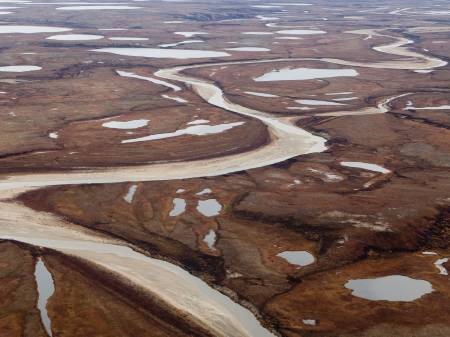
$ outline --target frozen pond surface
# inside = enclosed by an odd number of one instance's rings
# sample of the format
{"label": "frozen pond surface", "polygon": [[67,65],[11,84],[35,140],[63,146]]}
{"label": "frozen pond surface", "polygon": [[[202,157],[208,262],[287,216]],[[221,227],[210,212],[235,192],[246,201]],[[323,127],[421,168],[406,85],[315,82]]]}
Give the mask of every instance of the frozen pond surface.
{"label": "frozen pond surface", "polygon": [[151,135],[133,139],[124,140],[120,143],[132,143],[146,141],[156,140],[175,137],[186,135],[191,135],[200,136],[220,133],[233,128],[241,125],[245,122],[233,122],[235,123],[230,123],[215,125],[198,125],[190,126],[184,129],[180,129],[174,132],[158,134]]}
{"label": "frozen pond surface", "polygon": [[358,75],[357,71],[353,69],[325,69],[303,68],[285,68],[281,69],[276,69],[261,76],[253,79],[257,82],[278,81],[303,80],[320,79],[324,78],[341,77],[353,77]]}
{"label": "frozen pond surface", "polygon": [[248,91],[243,92],[249,95],[261,97],[272,98],[280,97],[277,95],[270,94],[264,93]]}
{"label": "frozen pond surface", "polygon": [[45,329],[47,333],[50,337],[52,336],[51,323],[48,313],[46,308],[48,300],[53,294],[55,290],[53,279],[51,274],[46,267],[42,259],[38,258],[35,269],[35,278],[37,286],[38,294],[38,308],[41,314],[41,319]]}
{"label": "frozen pond surface", "polygon": [[391,275],[383,277],[370,279],[365,279],[349,280],[345,285],[346,289],[351,289],[354,296],[370,300],[401,301],[407,302],[415,300],[433,291],[431,283],[424,280],[419,280],[400,275]]}
{"label": "frozen pond surface", "polygon": [[90,5],[88,6],[75,6],[59,7],[55,9],[58,10],[65,10],[69,11],[71,10],[75,11],[90,10],[114,10],[135,9],[139,9],[143,7],[132,6],[112,5]]}
{"label": "frozen pond surface", "polygon": [[129,29],[125,28],[100,28],[97,30],[104,31],[126,31]]}
{"label": "frozen pond surface", "polygon": [[223,52],[218,51],[198,50],[176,49],[143,48],[99,48],[91,51],[108,53],[125,56],[145,57],[152,58],[184,59],[201,58],[223,57],[230,56],[230,54]]}
{"label": "frozen pond surface", "polygon": [[272,9],[279,8],[282,6],[278,5],[252,5],[251,7],[255,8],[266,9]]}
{"label": "frozen pond surface", "polygon": [[118,129],[135,129],[143,127],[148,125],[149,120],[147,119],[136,119],[138,120],[124,121],[112,121],[103,123],[102,126],[107,128]]}
{"label": "frozen pond surface", "polygon": [[326,32],[325,31],[317,30],[303,30],[294,29],[290,30],[282,30],[275,32],[279,34],[292,35],[311,35],[326,34]]}
{"label": "frozen pond surface", "polygon": [[256,32],[244,32],[241,34],[248,35],[272,35],[276,33],[271,32],[258,32],[254,31]]}
{"label": "frozen pond surface", "polygon": [[216,250],[215,245],[217,238],[216,232],[214,230],[210,229],[208,233],[204,236],[203,241],[204,242],[207,244],[208,248],[212,250]]}
{"label": "frozen pond surface", "polygon": [[174,198],[173,201],[173,208],[168,215],[174,217],[180,215],[185,212],[186,207],[186,203],[185,199],[179,198]]}
{"label": "frozen pond surface", "polygon": [[301,100],[296,100],[295,102],[306,105],[321,106],[325,105],[332,106],[338,106],[343,105],[345,104],[329,101],[319,100],[303,99],[299,99]]}
{"label": "frozen pond surface", "polygon": [[285,36],[283,37],[276,37],[273,39],[284,40],[300,40],[303,38],[292,36]]}
{"label": "frozen pond surface", "polygon": [[131,78],[148,81],[153,83],[156,84],[165,86],[175,91],[180,91],[181,87],[178,86],[170,83],[169,82],[154,78],[145,76],[141,76],[131,72],[121,71],[116,71],[116,72],[119,76]]}
{"label": "frozen pond surface", "polygon": [[174,47],[179,45],[195,43],[201,43],[205,41],[201,40],[185,40],[180,42],[165,44],[160,44],[159,47],[164,48]]}
{"label": "frozen pond surface", "polygon": [[98,40],[103,38],[105,37],[101,35],[83,34],[64,34],[60,35],[55,35],[45,38],[50,40],[69,41],[79,41]]}
{"label": "frozen pond surface", "polygon": [[348,101],[360,99],[357,97],[345,97],[343,98],[336,98],[333,100],[339,102],[344,101]]}
{"label": "frozen pond surface", "polygon": [[278,254],[276,255],[286,260],[288,263],[299,266],[305,266],[314,263],[315,259],[313,255],[306,251],[285,251]]}
{"label": "frozen pond surface", "polygon": [[235,51],[252,52],[258,52],[269,51],[271,50],[267,48],[257,47],[238,47],[234,48],[226,48],[225,50]]}
{"label": "frozen pond surface", "polygon": [[133,184],[135,185],[130,186],[130,187],[127,193],[123,198],[126,202],[131,204],[134,198],[135,193],[137,189],[137,185]]}
{"label": "frozen pond surface", "polygon": [[198,35],[206,35],[209,33],[203,32],[176,32],[173,34],[181,35],[187,38],[188,38]]}
{"label": "frozen pond surface", "polygon": [[110,37],[107,39],[114,41],[145,41],[149,40],[148,38],[140,37]]}
{"label": "frozen pond surface", "polygon": [[197,208],[198,212],[207,217],[211,217],[216,216],[221,213],[220,212],[223,206],[215,199],[210,199],[206,200],[199,200],[198,203]]}
{"label": "frozen pond surface", "polygon": [[350,162],[344,161],[346,162],[341,162],[340,165],[347,167],[364,169],[367,170],[380,173],[387,174],[391,172],[391,171],[379,165],[375,164],[360,162]]}
{"label": "frozen pond surface", "polygon": [[73,29],[69,28],[56,27],[44,26],[32,26],[10,25],[0,25],[0,34],[6,34],[19,33],[23,34],[42,33],[52,33],[70,31]]}
{"label": "frozen pond surface", "polygon": [[0,72],[25,72],[32,71],[41,70],[42,68],[38,66],[26,65],[21,65],[17,66],[1,66],[0,68]]}

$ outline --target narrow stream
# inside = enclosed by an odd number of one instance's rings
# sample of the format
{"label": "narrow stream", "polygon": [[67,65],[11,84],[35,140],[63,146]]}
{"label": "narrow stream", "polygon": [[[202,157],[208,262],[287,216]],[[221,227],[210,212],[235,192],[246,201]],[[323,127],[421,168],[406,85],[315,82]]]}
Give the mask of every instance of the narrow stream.
{"label": "narrow stream", "polygon": [[[385,45],[373,47],[376,51],[383,53],[406,57],[401,60],[373,62],[357,62],[326,58],[287,58],[267,60],[234,61],[183,66],[159,70],[154,75],[163,79],[181,82],[190,87],[203,99],[212,105],[239,114],[258,119],[266,125],[271,136],[271,142],[264,146],[242,153],[216,158],[183,162],[150,164],[132,167],[123,167],[107,168],[89,171],[75,170],[63,173],[21,174],[10,176],[0,182],[0,190],[14,189],[20,187],[36,187],[75,184],[110,183],[129,181],[148,181],[182,179],[222,175],[265,166],[281,162],[294,157],[310,153],[325,151],[325,139],[314,135],[302,129],[295,126],[296,117],[276,117],[269,114],[242,106],[227,100],[222,90],[212,82],[180,74],[185,70],[217,66],[255,64],[276,62],[313,61],[350,65],[360,67],[415,70],[436,68],[448,64],[445,61],[409,50],[404,46],[412,42],[404,38],[399,38],[386,35],[381,35],[391,37],[397,41]],[[353,111],[337,111],[320,115],[327,116],[353,115],[375,113],[383,113],[387,111],[388,103],[402,95],[385,98],[377,107],[370,107]],[[369,35],[378,34],[375,30],[351,31],[350,33]]]}
{"label": "narrow stream", "polygon": [[[165,303],[179,311],[181,316],[191,320],[211,332],[216,337],[274,337],[275,335],[261,325],[253,313],[182,268],[168,262],[152,258],[133,250],[122,242],[108,240],[100,237],[94,231],[86,230],[80,231],[77,225],[67,223],[50,214],[42,215],[23,206],[12,203],[0,202],[0,239],[14,240],[37,246],[53,249],[85,260],[111,271],[135,284],[139,285],[151,294]],[[54,288],[51,276],[40,258],[36,266],[36,277],[39,293],[39,306],[46,329],[51,337],[50,321],[45,308],[48,298],[53,294]],[[7,214],[2,211],[6,208],[12,210]],[[13,222],[9,217],[15,217]]]}

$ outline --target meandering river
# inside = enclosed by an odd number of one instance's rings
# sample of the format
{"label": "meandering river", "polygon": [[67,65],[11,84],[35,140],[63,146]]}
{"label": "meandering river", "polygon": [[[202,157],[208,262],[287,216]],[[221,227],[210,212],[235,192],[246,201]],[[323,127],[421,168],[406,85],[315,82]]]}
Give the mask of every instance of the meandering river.
{"label": "meandering river", "polygon": [[[219,158],[173,163],[151,164],[133,167],[122,167],[93,170],[77,170],[61,173],[12,174],[0,181],[0,238],[18,241],[49,248],[84,259],[125,278],[182,312],[194,322],[208,330],[215,336],[228,337],[274,337],[273,333],[263,327],[252,313],[183,269],[167,262],[151,258],[134,250],[127,243],[100,236],[96,233],[63,220],[52,214],[34,211],[13,200],[16,195],[36,188],[57,185],[103,183],[181,179],[220,175],[269,165],[302,155],[326,150],[325,139],[295,126],[296,117],[277,117],[230,102],[219,87],[212,82],[184,75],[183,71],[196,68],[229,65],[310,60],[363,67],[401,69],[428,69],[445,65],[444,61],[408,50],[402,46],[412,41],[399,39],[392,44],[373,48],[380,52],[408,58],[401,60],[363,63],[325,58],[311,59],[286,59],[224,62],[172,68],[158,71],[155,75],[166,80],[180,82],[189,87],[203,99],[212,105],[234,113],[257,119],[266,125],[272,141],[265,146],[246,152]],[[336,112],[335,115],[382,113],[388,110],[390,102],[399,96],[386,97],[377,107],[366,110]],[[365,32],[374,35],[375,31]]]}

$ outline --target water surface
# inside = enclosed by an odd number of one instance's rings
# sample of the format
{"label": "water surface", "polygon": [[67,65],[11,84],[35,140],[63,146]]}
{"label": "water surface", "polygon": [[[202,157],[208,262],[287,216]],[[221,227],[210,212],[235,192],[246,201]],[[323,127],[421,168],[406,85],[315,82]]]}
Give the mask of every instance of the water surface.
{"label": "water surface", "polygon": [[37,284],[38,296],[38,308],[41,314],[41,319],[45,329],[48,335],[52,337],[51,322],[46,308],[48,300],[53,294],[55,290],[53,279],[51,274],[46,267],[41,257],[39,257],[36,264],[35,271],[35,279]]}
{"label": "water surface", "polygon": [[370,279],[363,279],[351,280],[346,283],[345,287],[352,290],[352,295],[365,299],[377,301],[381,300],[390,301],[397,301],[408,302],[413,301],[433,291],[431,283],[427,281],[415,279],[401,275],[392,275],[388,276]]}
{"label": "water surface", "polygon": [[201,136],[220,133],[244,124],[246,122],[236,122],[232,123],[227,123],[216,125],[195,125],[180,129],[173,132],[157,134],[131,139],[122,140],[121,143],[133,143],[137,142],[157,140],[188,135]]}
{"label": "water surface", "polygon": [[353,77],[358,75],[357,71],[353,69],[326,69],[304,68],[284,68],[280,69],[276,69],[254,79],[256,82],[279,81],[306,80],[327,78],[340,77]]}
{"label": "water surface", "polygon": [[276,255],[286,260],[288,263],[299,266],[306,266],[315,262],[315,260],[314,256],[310,253],[306,251],[285,251],[278,254]]}
{"label": "water surface", "polygon": [[342,166],[354,168],[358,168],[370,171],[386,174],[390,173],[391,171],[379,165],[375,164],[360,162],[349,162],[345,161],[340,163]]}
{"label": "water surface", "polygon": [[0,34],[9,34],[18,33],[22,34],[43,33],[52,33],[70,31],[73,29],[69,28],[56,27],[44,26],[33,26],[11,25],[0,25]]}
{"label": "water surface", "polygon": [[106,128],[119,129],[135,129],[144,127],[148,125],[149,120],[147,119],[136,119],[138,120],[124,121],[112,121],[103,123],[102,126]]}
{"label": "water surface", "polygon": [[41,70],[42,68],[38,66],[28,65],[18,65],[16,66],[1,66],[0,68],[0,72],[24,72]]}
{"label": "water surface", "polygon": [[82,41],[97,40],[102,39],[105,37],[101,35],[85,34],[62,34],[60,35],[55,35],[45,38],[50,40],[67,41]]}
{"label": "water surface", "polygon": [[216,216],[221,213],[220,212],[223,206],[215,199],[210,199],[206,200],[199,200],[198,203],[197,208],[198,212],[207,217],[211,217]]}
{"label": "water surface", "polygon": [[174,198],[173,201],[173,209],[170,211],[169,215],[173,217],[180,215],[185,212],[186,206],[186,202],[184,199],[180,198]]}
{"label": "water surface", "polygon": [[95,52],[101,52],[108,53],[125,56],[143,57],[152,58],[184,59],[203,58],[224,57],[231,56],[228,53],[219,51],[199,50],[175,49],[144,48],[112,48],[103,48],[92,50]]}

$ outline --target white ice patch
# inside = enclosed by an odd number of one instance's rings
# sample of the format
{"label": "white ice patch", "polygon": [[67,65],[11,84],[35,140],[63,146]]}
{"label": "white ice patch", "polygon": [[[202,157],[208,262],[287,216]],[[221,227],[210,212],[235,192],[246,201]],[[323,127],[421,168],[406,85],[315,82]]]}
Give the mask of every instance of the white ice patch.
{"label": "white ice patch", "polygon": [[195,43],[201,43],[205,41],[201,40],[185,40],[180,42],[165,44],[160,44],[159,47],[164,48],[175,47],[179,45]]}
{"label": "white ice patch", "polygon": [[175,101],[179,103],[188,103],[188,101],[180,97],[174,96],[176,97],[172,96],[171,96],[164,94],[163,93],[162,97],[168,99]]}
{"label": "white ice patch", "polygon": [[238,47],[234,48],[227,48],[224,50],[234,51],[251,52],[258,52],[269,51],[271,50],[267,48],[257,47]]}
{"label": "white ice patch", "polygon": [[212,193],[212,190],[208,188],[206,188],[201,191],[196,193],[196,195],[201,195],[208,194]]}
{"label": "white ice patch", "polygon": [[174,132],[151,135],[143,137],[131,139],[124,140],[120,143],[132,143],[145,141],[149,141],[163,139],[175,137],[186,135],[190,135],[201,136],[220,133],[233,128],[244,124],[244,122],[233,122],[235,123],[230,123],[215,125],[200,125],[190,126],[184,129],[180,129]]}
{"label": "white ice patch", "polygon": [[274,39],[283,40],[300,40],[303,38],[292,36],[286,36],[284,37],[274,37]]}
{"label": "white ice patch", "polygon": [[45,33],[52,33],[70,31],[73,29],[69,28],[56,27],[42,26],[30,26],[8,25],[0,25],[0,34],[11,34],[18,33],[22,34]]}
{"label": "white ice patch", "polygon": [[303,68],[285,68],[281,69],[277,69],[253,79],[257,82],[278,81],[306,80],[327,78],[340,77],[353,77],[358,75],[357,71],[353,69],[325,69]]}
{"label": "white ice patch", "polygon": [[127,193],[123,198],[127,203],[131,204],[133,201],[135,193],[137,189],[137,185],[131,185]]}
{"label": "white ice patch", "polygon": [[49,40],[68,41],[82,41],[97,40],[102,39],[105,37],[101,35],[83,34],[63,34],[61,35],[55,35],[45,38]]}
{"label": "white ice patch", "polygon": [[112,121],[103,123],[102,126],[106,128],[119,129],[135,129],[147,126],[149,121],[148,119],[136,119],[138,120],[124,121]]}
{"label": "white ice patch", "polygon": [[209,120],[203,119],[199,119],[186,123],[189,125],[196,125],[209,123]]}
{"label": "white ice patch", "polygon": [[281,30],[276,32],[276,33],[286,35],[311,35],[326,34],[326,32],[321,30],[304,30],[295,29],[291,30]]}
{"label": "white ice patch", "polygon": [[242,34],[247,35],[272,35],[276,33],[271,32],[259,32],[253,31],[255,32],[242,32]]}
{"label": "white ice patch", "polygon": [[110,37],[107,39],[114,41],[145,41],[149,40],[149,38],[139,37]]}
{"label": "white ice patch", "polygon": [[181,35],[187,38],[189,38],[193,37],[197,35],[206,35],[209,33],[203,32],[176,32],[173,34],[180,35]]}
{"label": "white ice patch", "polygon": [[450,105],[444,105],[432,107],[416,107],[412,105],[409,105],[408,107],[403,110],[407,110],[409,109],[420,110],[450,110]]}
{"label": "white ice patch", "polygon": [[248,91],[243,92],[249,95],[261,97],[272,98],[280,97],[279,96],[271,94],[256,92]]}
{"label": "white ice patch", "polygon": [[145,48],[99,48],[91,51],[98,52],[109,53],[117,55],[139,57],[155,58],[178,59],[210,58],[219,57],[226,57],[231,55],[225,52],[204,50],[173,49]]}
{"label": "white ice patch", "polygon": [[323,105],[332,106],[336,106],[345,105],[345,104],[329,101],[320,100],[302,99],[300,100],[295,100],[295,102],[305,105],[320,106],[325,106]]}
{"label": "white ice patch", "polygon": [[442,265],[450,260],[448,259],[450,258],[443,258],[436,260],[434,264],[438,269],[439,270],[439,274],[448,276],[448,272],[447,269]]}
{"label": "white ice patch", "polygon": [[143,7],[131,6],[111,5],[90,5],[88,6],[75,6],[59,7],[55,9],[57,10],[70,11],[75,11],[94,10],[118,10],[135,9],[139,9]]}
{"label": "white ice patch", "polygon": [[18,66],[1,66],[0,68],[0,72],[24,72],[41,70],[42,68],[38,66],[24,65],[20,65]]}
{"label": "white ice patch", "polygon": [[387,174],[391,172],[391,171],[379,165],[375,164],[360,162],[350,162],[344,161],[346,162],[341,162],[340,165],[347,167],[364,169],[365,170]]}

